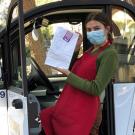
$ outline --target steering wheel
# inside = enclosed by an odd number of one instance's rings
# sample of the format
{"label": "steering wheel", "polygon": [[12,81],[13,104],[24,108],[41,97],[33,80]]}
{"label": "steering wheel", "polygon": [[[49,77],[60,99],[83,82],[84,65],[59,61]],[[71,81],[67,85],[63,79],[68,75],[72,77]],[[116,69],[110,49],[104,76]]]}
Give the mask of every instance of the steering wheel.
{"label": "steering wheel", "polygon": [[29,90],[33,90],[35,88],[39,85],[42,85],[47,87],[47,94],[55,94],[55,90],[53,86],[45,74],[41,69],[34,59],[32,58],[29,59],[32,66],[32,71],[30,77],[28,79],[28,86]]}

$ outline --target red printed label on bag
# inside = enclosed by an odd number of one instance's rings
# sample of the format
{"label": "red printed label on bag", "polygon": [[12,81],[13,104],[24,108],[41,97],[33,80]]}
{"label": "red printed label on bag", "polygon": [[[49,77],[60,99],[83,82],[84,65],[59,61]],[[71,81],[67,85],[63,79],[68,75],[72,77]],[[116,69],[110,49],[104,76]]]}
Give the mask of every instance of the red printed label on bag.
{"label": "red printed label on bag", "polygon": [[73,35],[74,34],[69,31],[67,31],[63,38],[63,40],[66,40],[64,41],[69,42],[71,39]]}

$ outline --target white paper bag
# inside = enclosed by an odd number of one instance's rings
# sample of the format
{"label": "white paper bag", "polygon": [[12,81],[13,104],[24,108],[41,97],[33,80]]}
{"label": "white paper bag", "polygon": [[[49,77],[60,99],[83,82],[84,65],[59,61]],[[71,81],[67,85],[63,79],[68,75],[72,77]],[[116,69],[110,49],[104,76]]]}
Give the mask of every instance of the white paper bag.
{"label": "white paper bag", "polygon": [[70,65],[70,64],[74,51],[79,35],[80,34],[75,33],[61,27],[58,27],[56,30],[56,31],[52,40],[52,42],[48,52],[47,55],[45,62],[45,64],[49,65],[53,67],[57,67],[65,69],[68,69]]}

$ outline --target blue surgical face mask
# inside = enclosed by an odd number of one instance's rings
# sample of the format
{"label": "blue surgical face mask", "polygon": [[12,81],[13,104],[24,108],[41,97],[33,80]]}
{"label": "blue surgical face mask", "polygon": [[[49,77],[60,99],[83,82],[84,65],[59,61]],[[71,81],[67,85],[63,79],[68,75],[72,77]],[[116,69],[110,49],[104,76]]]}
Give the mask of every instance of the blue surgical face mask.
{"label": "blue surgical face mask", "polygon": [[93,31],[87,32],[87,39],[94,45],[102,45],[105,41],[106,40],[106,36],[103,30],[95,30],[97,31]]}

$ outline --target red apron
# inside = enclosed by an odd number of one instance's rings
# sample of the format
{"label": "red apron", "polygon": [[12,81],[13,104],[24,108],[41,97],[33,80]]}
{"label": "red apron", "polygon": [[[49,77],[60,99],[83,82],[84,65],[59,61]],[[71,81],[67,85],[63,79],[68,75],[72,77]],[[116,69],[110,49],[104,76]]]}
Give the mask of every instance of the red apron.
{"label": "red apron", "polygon": [[[40,115],[42,127],[44,128],[46,135],[89,135],[89,134],[94,123],[96,119],[97,114],[100,103],[99,97],[97,96],[91,96],[74,87],[69,84],[66,84],[55,106],[51,107],[48,108],[41,111]],[[98,56],[101,51],[107,47],[108,43],[104,46],[105,47],[100,48],[97,54],[91,55],[88,51],[83,54],[83,56],[76,61],[72,69],[72,72],[84,79],[89,80],[94,80],[96,76],[96,61]]]}

